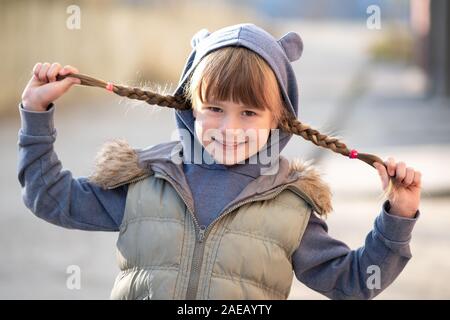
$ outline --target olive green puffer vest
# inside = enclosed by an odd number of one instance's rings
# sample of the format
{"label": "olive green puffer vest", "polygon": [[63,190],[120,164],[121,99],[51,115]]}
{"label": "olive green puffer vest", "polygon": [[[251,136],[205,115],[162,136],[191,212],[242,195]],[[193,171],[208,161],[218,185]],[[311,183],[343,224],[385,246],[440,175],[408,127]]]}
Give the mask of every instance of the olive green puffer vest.
{"label": "olive green puffer vest", "polygon": [[243,201],[229,208],[205,230],[200,229],[192,211],[183,200],[182,190],[176,190],[168,177],[157,172],[142,180],[129,184],[125,212],[117,243],[117,256],[121,272],[117,277],[111,295],[111,299],[286,299],[290,291],[293,275],[291,256],[299,244],[311,214],[311,206],[292,189],[285,185],[264,194]]}

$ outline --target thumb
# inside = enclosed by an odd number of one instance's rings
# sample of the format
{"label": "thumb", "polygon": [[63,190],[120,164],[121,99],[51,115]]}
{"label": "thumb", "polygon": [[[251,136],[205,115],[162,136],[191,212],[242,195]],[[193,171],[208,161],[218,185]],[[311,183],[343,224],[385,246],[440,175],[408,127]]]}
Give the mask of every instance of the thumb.
{"label": "thumb", "polygon": [[67,77],[62,80],[54,82],[56,87],[60,92],[64,92],[68,90],[72,85],[81,83],[81,80],[77,78],[71,77]]}

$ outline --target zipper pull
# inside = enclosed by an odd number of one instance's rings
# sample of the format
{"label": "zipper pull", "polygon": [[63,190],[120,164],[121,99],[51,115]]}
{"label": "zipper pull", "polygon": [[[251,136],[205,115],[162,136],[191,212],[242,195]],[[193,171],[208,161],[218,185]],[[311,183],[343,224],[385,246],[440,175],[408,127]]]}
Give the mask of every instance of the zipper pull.
{"label": "zipper pull", "polygon": [[199,238],[198,240],[200,243],[203,242],[205,234],[206,228],[206,226],[202,225],[201,227],[200,225],[199,234]]}

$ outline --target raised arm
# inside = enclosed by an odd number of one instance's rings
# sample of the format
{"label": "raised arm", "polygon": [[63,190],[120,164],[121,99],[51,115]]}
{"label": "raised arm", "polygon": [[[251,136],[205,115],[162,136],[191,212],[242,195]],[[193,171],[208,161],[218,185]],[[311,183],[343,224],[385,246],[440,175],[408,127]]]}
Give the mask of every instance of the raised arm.
{"label": "raised arm", "polygon": [[85,177],[74,179],[70,171],[64,169],[54,150],[54,143],[57,133],[53,123],[53,115],[56,108],[51,104],[48,111],[42,112],[27,111],[20,106],[22,126],[19,132],[19,149],[18,178],[22,188],[22,197],[25,204],[35,215],[53,224],[67,228],[86,230],[111,231],[118,231],[123,215],[127,191],[126,186],[111,190],[105,190],[87,181]]}
{"label": "raised arm", "polygon": [[389,201],[385,201],[380,214],[376,218],[373,229],[366,237],[364,246],[352,251],[346,244],[329,236],[326,223],[316,216],[312,214],[308,225],[299,247],[293,255],[293,265],[297,279],[312,289],[332,299],[371,299],[388,287],[398,276],[412,256],[409,244],[413,227],[420,214],[418,210],[414,218],[400,217],[389,213]]}

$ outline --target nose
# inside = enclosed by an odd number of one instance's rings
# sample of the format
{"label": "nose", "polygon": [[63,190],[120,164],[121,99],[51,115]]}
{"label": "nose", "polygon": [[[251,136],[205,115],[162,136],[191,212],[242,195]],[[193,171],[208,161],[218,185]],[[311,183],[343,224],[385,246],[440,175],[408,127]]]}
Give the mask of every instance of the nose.
{"label": "nose", "polygon": [[229,141],[230,143],[238,141],[242,141],[245,137],[245,131],[243,125],[244,125],[239,117],[230,116],[226,116],[228,117],[225,117],[221,125],[220,131],[221,131],[222,136],[224,141]]}
{"label": "nose", "polygon": [[221,124],[221,130],[224,131],[228,131],[232,132],[242,128],[242,126],[240,118],[233,115],[227,115],[227,116],[223,118],[223,120]]}
{"label": "nose", "polygon": [[242,124],[240,118],[232,114],[227,114],[222,120],[221,126],[220,128],[222,132],[222,133],[235,134],[238,130],[242,128]]}

